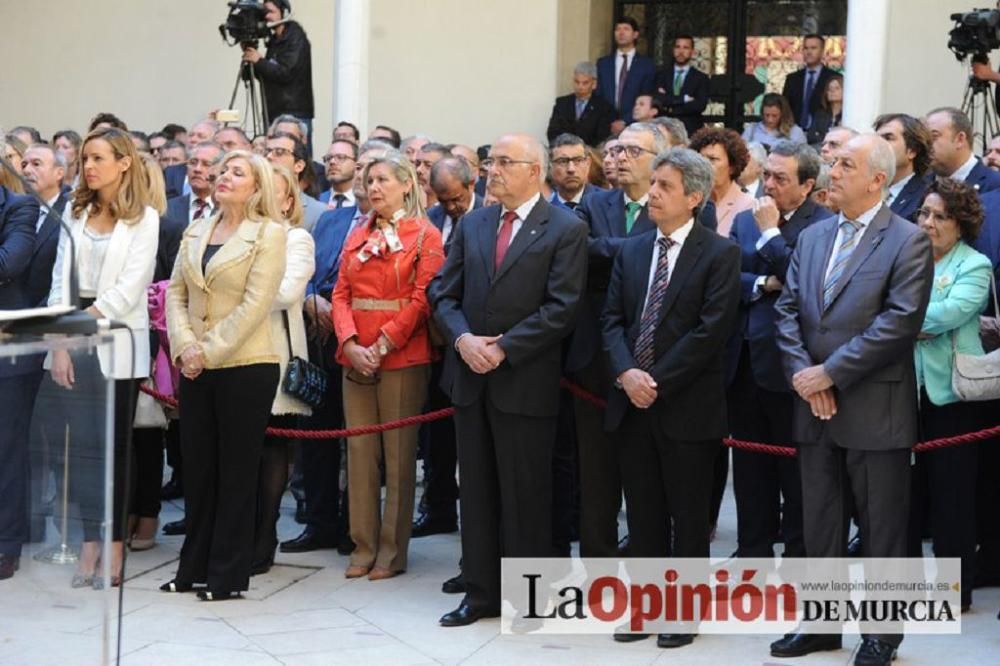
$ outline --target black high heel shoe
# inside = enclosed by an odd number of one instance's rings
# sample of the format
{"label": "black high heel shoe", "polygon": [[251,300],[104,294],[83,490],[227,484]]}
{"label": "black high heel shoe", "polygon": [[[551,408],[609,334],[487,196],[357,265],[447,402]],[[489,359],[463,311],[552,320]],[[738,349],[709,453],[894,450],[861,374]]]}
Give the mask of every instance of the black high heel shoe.
{"label": "black high heel shoe", "polygon": [[241,598],[241,593],[238,591],[235,592],[223,591],[202,590],[197,592],[197,597],[203,601],[222,601],[232,599]]}
{"label": "black high heel shoe", "polygon": [[160,591],[170,593],[184,593],[192,591],[193,585],[189,583],[180,583],[174,579],[160,586]]}

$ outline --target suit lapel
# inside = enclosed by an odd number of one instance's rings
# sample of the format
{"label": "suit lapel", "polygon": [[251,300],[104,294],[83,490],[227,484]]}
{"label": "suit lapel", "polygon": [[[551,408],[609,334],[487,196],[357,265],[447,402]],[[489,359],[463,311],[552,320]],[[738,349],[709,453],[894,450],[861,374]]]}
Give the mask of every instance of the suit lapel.
{"label": "suit lapel", "polygon": [[704,228],[696,219],[691,230],[678,255],[675,266],[671,269],[669,281],[658,316],[657,324],[659,324],[672,307],[681,291],[688,276],[698,260],[703,250],[702,245],[705,233],[713,233]]}
{"label": "suit lapel", "polygon": [[[205,274],[205,285],[210,285],[215,278],[221,271],[235,263],[240,262],[253,251],[262,223],[244,220],[233,235],[228,239],[207,264]],[[206,234],[206,244],[210,234]]]}
{"label": "suit lapel", "polygon": [[116,221],[115,225],[108,243],[105,259],[102,265],[98,281],[98,291],[102,292],[111,287],[124,266],[130,244],[130,240],[136,225]]}
{"label": "suit lapel", "polygon": [[813,261],[812,265],[818,267],[811,272],[813,283],[810,287],[812,291],[818,312],[823,313],[823,298],[826,269],[832,255],[839,225],[838,218],[833,218],[813,247]]}
{"label": "suit lapel", "polygon": [[651,269],[651,265],[656,236],[655,234],[650,234],[650,238],[648,242],[643,244],[639,254],[639,258],[637,263],[638,269],[636,272],[638,283],[635,290],[639,296],[635,305],[635,309],[633,321],[638,324],[641,320],[642,315],[648,295],[649,279],[649,272]]}
{"label": "suit lapel", "polygon": [[[496,239],[498,231],[501,214],[501,206],[496,205],[488,218],[488,223],[476,226],[477,240],[477,244],[489,277],[492,282],[495,271],[495,253]],[[467,234],[470,230],[467,226],[464,230]]]}
{"label": "suit lapel", "polygon": [[502,263],[494,276],[493,281],[497,280],[505,274],[527,248],[541,237],[545,231],[544,225],[548,220],[550,204],[540,197],[509,246]]}
{"label": "suit lapel", "polygon": [[627,237],[626,230],[624,196],[620,189],[612,190],[612,195],[608,197],[606,212],[609,225],[609,230],[613,237]]}
{"label": "suit lapel", "polygon": [[831,306],[853,276],[882,240],[882,236],[892,216],[891,210],[883,205],[869,224],[873,227],[864,233],[858,245],[852,253],[842,274],[834,288],[830,300]]}

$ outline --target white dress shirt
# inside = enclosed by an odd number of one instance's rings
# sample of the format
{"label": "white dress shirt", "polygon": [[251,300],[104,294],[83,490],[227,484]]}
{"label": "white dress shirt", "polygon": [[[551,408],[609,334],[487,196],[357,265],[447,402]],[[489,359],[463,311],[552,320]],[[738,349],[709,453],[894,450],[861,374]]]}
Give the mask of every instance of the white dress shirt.
{"label": "white dress shirt", "polygon": [[586,187],[586,183],[584,185],[574,196],[569,199],[563,199],[561,195],[556,191],[554,191],[551,203],[556,204],[565,204],[569,202],[575,203],[578,207],[582,200]]}
{"label": "white dress shirt", "polygon": [[627,68],[629,73],[634,63],[634,59],[637,51],[633,47],[630,51],[623,51],[620,50],[616,52],[614,73],[615,79],[615,92],[616,96],[619,85],[621,70],[625,56],[629,57],[628,58]]}
{"label": "white dress shirt", "polygon": [[337,192],[331,189],[330,192],[330,196],[327,205],[328,209],[337,209],[337,196],[343,196],[343,201],[340,207],[344,208],[356,205],[355,195],[354,194],[353,189],[349,189],[345,192]]}
{"label": "white dress shirt", "polygon": [[[199,198],[193,192],[190,194],[188,219],[190,225],[194,221],[196,212],[197,211]],[[207,205],[204,213],[202,217],[207,218],[214,214],[216,206],[210,195],[208,198],[203,200]]]}
{"label": "white dress shirt", "polygon": [[52,209],[59,197],[58,192],[56,195],[47,201],[44,205],[40,207],[39,216],[36,222],[36,235],[40,232],[48,213]]}
{"label": "white dress shirt", "polygon": [[[883,202],[879,201],[877,204],[860,215],[855,221],[861,224],[861,229],[855,233],[857,237],[854,247],[854,251],[857,251],[865,235],[870,227],[870,223],[882,207]],[[837,251],[841,244],[843,235],[843,230],[841,226],[847,219],[842,212],[838,214],[838,224],[836,237],[830,255],[824,275],[823,285],[824,285],[832,270]]]}
{"label": "white dress shirt", "polygon": [[[671,233],[668,237],[675,243],[667,250],[668,260],[668,269],[667,282],[671,277],[681,250],[694,225],[693,216],[688,222]],[[661,230],[657,229],[649,271],[643,314],[648,306],[648,299],[653,287],[653,283],[660,252],[659,239],[665,237]]]}
{"label": "white dress shirt", "polygon": [[979,160],[973,153],[967,161],[954,172],[950,177],[952,179],[959,182],[964,182],[968,177],[972,170]]}
{"label": "white dress shirt", "polygon": [[889,187],[888,195],[885,201],[886,205],[891,205],[898,197],[907,184],[916,174],[912,173]]}
{"label": "white dress shirt", "polygon": [[[511,244],[522,226],[524,221],[530,213],[541,197],[541,193],[537,193],[514,210],[518,217],[513,221],[510,239]],[[503,217],[510,209],[503,206],[501,210],[501,218],[498,224],[498,231],[503,222]]]}

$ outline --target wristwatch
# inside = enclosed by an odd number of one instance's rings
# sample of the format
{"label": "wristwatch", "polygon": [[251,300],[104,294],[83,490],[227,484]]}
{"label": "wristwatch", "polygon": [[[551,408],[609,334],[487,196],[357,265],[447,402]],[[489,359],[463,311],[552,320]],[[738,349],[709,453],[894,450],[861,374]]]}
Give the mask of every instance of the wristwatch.
{"label": "wristwatch", "polygon": [[389,352],[389,350],[385,343],[380,341],[378,344],[378,351],[381,357],[386,356]]}

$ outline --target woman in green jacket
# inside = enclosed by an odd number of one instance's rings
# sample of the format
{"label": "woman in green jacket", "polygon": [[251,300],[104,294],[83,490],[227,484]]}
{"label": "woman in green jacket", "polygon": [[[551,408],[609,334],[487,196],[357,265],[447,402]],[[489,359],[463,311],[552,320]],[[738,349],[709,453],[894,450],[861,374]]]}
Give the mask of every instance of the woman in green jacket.
{"label": "woman in green jacket", "polygon": [[[955,435],[974,430],[977,422],[977,411],[974,404],[961,401],[952,389],[952,374],[955,352],[976,355],[984,354],[979,335],[979,316],[988,300],[992,273],[991,261],[971,247],[983,222],[983,210],[977,193],[972,187],[950,179],[942,179],[931,184],[917,213],[917,222],[931,240],[935,269],[930,300],[914,355],[920,403],[919,419],[921,440],[926,440]],[[936,557],[960,557],[962,561],[961,603],[964,612],[971,604],[976,543],[975,500],[978,448],[975,443],[916,453],[911,487],[910,556],[920,556],[923,525],[929,525]]]}

